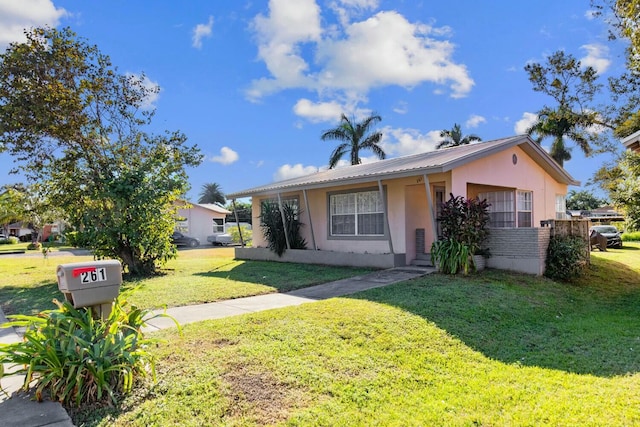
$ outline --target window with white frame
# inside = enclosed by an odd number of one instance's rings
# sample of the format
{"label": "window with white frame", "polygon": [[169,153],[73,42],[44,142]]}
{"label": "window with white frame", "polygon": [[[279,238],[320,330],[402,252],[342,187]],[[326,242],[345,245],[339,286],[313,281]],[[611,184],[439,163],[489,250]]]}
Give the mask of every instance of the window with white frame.
{"label": "window with white frame", "polygon": [[213,218],[213,233],[215,234],[220,233],[224,233],[225,229],[224,224],[224,219],[222,218]]}
{"label": "window with white frame", "polygon": [[484,192],[477,195],[481,200],[485,198],[490,205],[488,209],[490,218],[489,227],[500,228],[523,227],[531,227],[533,219],[533,193],[529,191],[522,191],[504,190],[502,191]]}
{"label": "window with white frame", "polygon": [[533,207],[532,192],[528,191],[517,191],[517,227],[532,227],[532,217]]}
{"label": "window with white frame", "polygon": [[515,227],[514,196],[514,191],[495,191],[493,192],[480,193],[478,196],[480,200],[486,199],[490,206],[488,208],[490,221],[489,222],[489,227],[504,228]]}
{"label": "window with white frame", "polygon": [[365,191],[350,193],[329,194],[330,232],[330,236],[380,236],[384,235],[384,218],[383,201],[378,190],[374,191]]}
{"label": "window with white frame", "polygon": [[567,218],[566,197],[565,195],[556,195],[555,207],[556,219],[565,219]]}

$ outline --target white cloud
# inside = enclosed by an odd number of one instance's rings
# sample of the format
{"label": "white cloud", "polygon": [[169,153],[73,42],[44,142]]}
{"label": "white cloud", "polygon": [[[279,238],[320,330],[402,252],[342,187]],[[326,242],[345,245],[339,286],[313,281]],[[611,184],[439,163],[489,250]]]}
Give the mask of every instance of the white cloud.
{"label": "white cloud", "polygon": [[151,80],[145,75],[138,74],[132,73],[126,73],[127,76],[133,84],[138,85],[146,90],[147,90],[147,97],[141,100],[140,107],[144,109],[150,109],[155,108],[155,104],[159,97],[160,91],[159,84]]}
{"label": "white cloud", "polygon": [[228,147],[225,146],[221,148],[219,156],[214,156],[210,159],[212,162],[219,163],[223,165],[228,165],[233,163],[237,161],[239,157],[238,153]]}
{"label": "white cloud", "polygon": [[264,78],[252,81],[252,86],[247,92],[247,96],[253,100],[285,88],[313,86],[311,80],[304,75],[309,66],[299,53],[300,44],[320,40],[322,30],[320,22],[320,10],[314,0],[297,0],[293,2],[286,0],[269,0],[269,16],[257,15],[253,21],[253,28],[256,33],[258,42],[258,57],[263,60],[273,78]]}
{"label": "white cloud", "polygon": [[3,51],[12,42],[22,42],[26,41],[23,30],[34,27],[41,27],[47,25],[53,27],[58,25],[61,18],[67,16],[68,12],[63,8],[57,8],[51,0],[0,0],[0,51]]}
{"label": "white cloud", "polygon": [[193,29],[192,44],[193,47],[199,49],[202,47],[202,39],[206,37],[211,37],[214,20],[214,16],[209,16],[207,24],[199,24]]}
{"label": "white cloud", "polygon": [[378,8],[379,2],[378,0],[338,0],[330,3],[329,6],[338,17],[339,21],[343,27],[347,26],[354,15],[358,15],[369,10],[374,10]]}
{"label": "white cloud", "polygon": [[295,114],[308,120],[314,123],[339,120],[341,115],[344,110],[343,106],[339,103],[335,101],[313,103],[312,101],[303,98],[298,101],[293,108]]}
{"label": "white cloud", "polygon": [[609,54],[609,48],[606,46],[598,44],[587,44],[580,47],[587,51],[587,55],[580,59],[582,65],[587,66],[591,66],[600,74],[604,73],[608,69],[611,64],[611,60],[608,58]]}
{"label": "white cloud", "polygon": [[514,130],[517,135],[526,134],[528,129],[537,121],[538,115],[534,113],[525,112],[520,120],[517,121],[514,127]]}
{"label": "white cloud", "polygon": [[407,129],[386,127],[382,129],[383,135],[381,144],[388,157],[395,156],[402,156],[420,153],[434,150],[436,146],[440,141],[440,131],[430,131],[424,134],[415,129]]}
{"label": "white cloud", "polygon": [[[258,42],[259,58],[265,62],[271,76],[252,81],[247,96],[254,101],[271,93],[290,88],[301,88],[323,92],[337,92],[363,97],[371,88],[394,85],[410,88],[428,82],[441,86],[449,86],[453,98],[465,97],[474,85],[465,66],[452,61],[454,46],[449,41],[435,39],[449,33],[448,28],[436,28],[427,24],[409,22],[405,17],[394,11],[379,12],[365,20],[344,25],[343,31],[322,29],[319,8],[313,0],[301,0],[294,2],[282,0],[270,0],[268,16],[258,15],[253,23]],[[314,55],[314,63],[310,64],[302,54],[303,47]],[[376,2],[354,1],[345,3],[369,6]]]}
{"label": "white cloud", "polygon": [[481,123],[486,123],[486,119],[482,116],[473,114],[475,115],[470,116],[468,120],[465,122],[465,126],[469,128],[474,128],[478,127]]}
{"label": "white cloud", "polygon": [[408,113],[409,109],[407,102],[403,101],[399,101],[393,108],[393,111],[398,114],[404,114]]}
{"label": "white cloud", "polygon": [[341,103],[337,101],[323,102],[319,102],[315,103],[307,99],[302,98],[294,105],[293,109],[295,114],[308,120],[313,123],[326,122],[338,122],[343,112],[349,117],[355,117],[356,120],[361,120],[372,114],[372,110],[357,107],[357,100],[350,101],[345,103]]}
{"label": "white cloud", "polygon": [[316,172],[320,169],[315,166],[305,166],[299,163],[294,165],[286,164],[280,167],[277,171],[273,176],[274,181],[280,181],[297,177],[311,174]]}

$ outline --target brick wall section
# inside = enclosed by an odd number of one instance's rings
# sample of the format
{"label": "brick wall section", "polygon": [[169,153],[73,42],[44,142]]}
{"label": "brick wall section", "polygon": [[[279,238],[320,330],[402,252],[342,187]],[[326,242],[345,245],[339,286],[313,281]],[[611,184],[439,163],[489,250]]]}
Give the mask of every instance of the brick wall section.
{"label": "brick wall section", "polygon": [[490,249],[491,257],[486,261],[489,267],[505,269],[540,275],[544,273],[546,254],[551,234],[550,228],[545,227],[543,228],[517,228],[491,229],[486,245]]}
{"label": "brick wall section", "polygon": [[487,245],[490,249],[492,256],[511,256],[527,258],[536,257],[545,259],[550,237],[550,228],[504,228],[502,229],[491,229],[487,241]]}

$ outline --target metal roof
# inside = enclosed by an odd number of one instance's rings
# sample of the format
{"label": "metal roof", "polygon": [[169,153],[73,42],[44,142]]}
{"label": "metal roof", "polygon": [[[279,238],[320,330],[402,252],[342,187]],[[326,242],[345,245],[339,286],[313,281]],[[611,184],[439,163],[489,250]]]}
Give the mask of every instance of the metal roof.
{"label": "metal roof", "polygon": [[208,210],[214,211],[214,212],[222,214],[229,214],[232,212],[220,206],[215,204],[201,204],[197,203],[192,205],[197,206],[198,206]]}
{"label": "metal roof", "polygon": [[229,199],[233,199],[261,194],[269,194],[300,190],[370,182],[380,180],[444,172],[515,146],[519,146],[548,173],[558,181],[566,184],[579,185],[578,181],[573,178],[551,158],[549,154],[527,135],[520,135],[512,137],[437,150],[363,164],[348,166],[340,168],[324,170],[311,174],[256,187],[225,195]]}

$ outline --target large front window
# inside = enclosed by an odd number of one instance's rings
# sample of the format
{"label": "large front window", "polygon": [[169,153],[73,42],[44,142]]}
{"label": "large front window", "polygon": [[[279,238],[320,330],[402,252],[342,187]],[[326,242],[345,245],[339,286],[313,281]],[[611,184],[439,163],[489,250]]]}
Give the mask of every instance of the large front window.
{"label": "large front window", "polygon": [[378,191],[362,191],[364,192],[334,194],[330,195],[330,231],[332,236],[379,236],[384,235],[384,217],[383,202]]}
{"label": "large front window", "polygon": [[533,193],[529,191],[520,191],[506,190],[504,191],[497,191],[480,193],[478,196],[481,200],[485,198],[490,205],[488,209],[490,219],[489,226],[496,228],[527,227],[532,227],[533,215]]}

